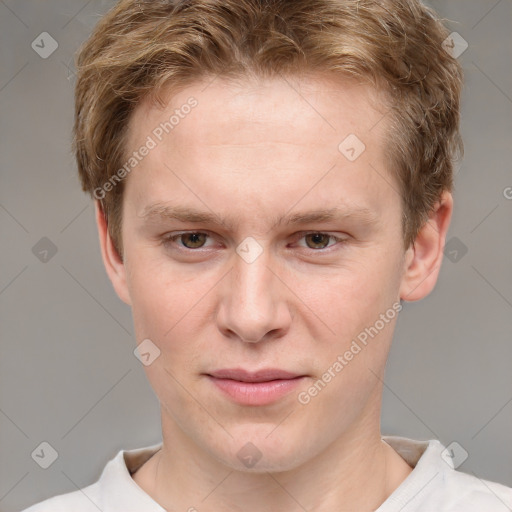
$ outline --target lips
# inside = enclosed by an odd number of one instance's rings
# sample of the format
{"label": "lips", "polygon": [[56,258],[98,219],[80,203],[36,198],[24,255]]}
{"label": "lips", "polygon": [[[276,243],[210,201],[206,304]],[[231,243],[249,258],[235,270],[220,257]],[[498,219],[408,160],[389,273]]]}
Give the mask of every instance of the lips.
{"label": "lips", "polygon": [[290,395],[299,386],[307,376],[278,369],[264,369],[252,372],[238,368],[236,369],[224,369],[214,371],[206,375],[207,378],[222,395],[241,405],[248,406],[263,406],[272,404]]}
{"label": "lips", "polygon": [[225,369],[217,370],[208,374],[210,376],[220,379],[229,379],[241,382],[254,383],[266,382],[278,380],[289,380],[304,376],[300,374],[294,373],[279,369],[274,369],[270,368],[268,369],[264,369],[252,372],[242,369]]}

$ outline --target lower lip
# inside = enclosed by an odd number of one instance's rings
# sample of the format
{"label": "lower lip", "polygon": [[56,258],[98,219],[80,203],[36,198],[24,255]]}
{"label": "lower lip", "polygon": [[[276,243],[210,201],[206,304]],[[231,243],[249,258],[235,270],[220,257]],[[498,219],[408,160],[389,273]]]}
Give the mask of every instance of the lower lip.
{"label": "lower lip", "polygon": [[265,405],[276,401],[292,391],[301,383],[304,377],[299,377],[292,379],[275,380],[264,382],[244,382],[228,379],[209,376],[207,377],[223,392],[235,401],[245,405]]}

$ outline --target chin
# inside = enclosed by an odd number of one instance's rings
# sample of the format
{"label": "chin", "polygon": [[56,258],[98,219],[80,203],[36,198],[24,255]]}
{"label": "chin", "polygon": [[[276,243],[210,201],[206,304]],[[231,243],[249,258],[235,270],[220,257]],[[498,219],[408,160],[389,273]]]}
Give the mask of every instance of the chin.
{"label": "chin", "polygon": [[266,425],[263,429],[261,425],[251,429],[244,428],[244,435],[236,435],[228,445],[230,449],[228,453],[224,444],[220,461],[231,469],[238,471],[255,473],[280,472],[293,470],[308,460],[309,447],[299,438],[295,438],[283,429],[280,437],[274,434],[268,435],[277,426],[273,425],[271,429]]}

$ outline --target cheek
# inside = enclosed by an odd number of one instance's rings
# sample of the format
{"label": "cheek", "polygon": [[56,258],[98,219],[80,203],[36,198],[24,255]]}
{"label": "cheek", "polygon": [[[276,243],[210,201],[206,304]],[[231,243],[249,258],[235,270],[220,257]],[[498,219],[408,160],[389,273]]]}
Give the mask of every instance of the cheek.
{"label": "cheek", "polygon": [[[137,343],[148,338],[159,348],[161,355],[157,360],[160,366],[173,371],[182,372],[194,366],[201,353],[201,343],[207,337],[204,330],[211,330],[214,321],[215,297],[215,285],[219,280],[218,272],[196,271],[193,276],[184,273],[178,266],[170,264],[168,260],[159,256],[154,257],[154,249],[146,251],[139,250],[136,260],[132,261],[129,267],[129,285],[132,302],[132,313]],[[147,367],[148,375],[154,373],[152,367]]]}
{"label": "cheek", "polygon": [[[315,341],[317,379],[310,388],[305,389],[302,398],[309,403],[303,407],[308,414],[311,428],[322,429],[322,418],[329,416],[337,429],[342,431],[354,422],[372,396],[378,397],[380,383],[391,344],[392,336],[396,320],[397,288],[396,282],[388,283],[389,275],[382,275],[384,268],[377,266],[371,271],[352,273],[344,278],[333,279],[314,296],[309,297],[315,305],[311,307],[334,333],[322,329],[327,335],[322,336],[319,329]],[[319,327],[318,320],[312,319],[311,324],[305,328],[312,332]]]}
{"label": "cheek", "polygon": [[205,293],[194,292],[199,288],[184,282],[178,270],[170,272],[168,266],[149,257],[144,259],[144,252],[140,251],[136,260],[129,266],[129,284],[132,301],[132,313],[137,344],[148,338],[160,351],[158,356],[148,365],[144,369],[148,379],[163,405],[171,403],[178,409],[187,405],[187,396],[180,391],[179,382],[183,381],[181,373],[194,367],[194,361],[198,351],[194,341],[197,336],[194,314],[201,305],[200,296]]}
{"label": "cheek", "polygon": [[344,268],[336,269],[328,274],[312,279],[308,277],[293,276],[294,290],[302,303],[317,315],[316,322],[320,319],[325,326],[330,328],[327,332],[339,339],[347,340],[347,336],[353,335],[376,321],[382,313],[392,306],[398,296],[399,284],[399,275],[387,262],[377,260],[365,263],[362,259]]}
{"label": "cheek", "polygon": [[[318,280],[321,286],[311,286],[312,281],[305,279],[296,282],[300,289],[297,294],[307,306],[303,306],[299,316],[307,322],[305,330],[313,334],[317,359],[315,366],[320,377],[330,370],[337,375],[328,386],[329,390],[322,392],[323,398],[316,402],[318,407],[333,407],[337,402],[343,403],[348,411],[361,398],[354,396],[354,390],[358,389],[361,394],[369,394],[378,381],[375,376],[382,373],[390,348],[398,306],[399,274],[395,256],[382,257],[383,251],[374,251],[371,261],[361,258],[356,258],[346,268],[340,269]],[[326,380],[331,379],[330,375],[326,375]]]}
{"label": "cheek", "polygon": [[127,259],[127,268],[128,284],[132,305],[132,311],[136,335],[138,341],[145,338],[150,338],[160,345],[171,336],[174,327],[193,305],[194,299],[189,286],[181,280],[179,271],[169,272],[168,266],[163,262],[152,257],[151,252],[138,249],[136,257]]}

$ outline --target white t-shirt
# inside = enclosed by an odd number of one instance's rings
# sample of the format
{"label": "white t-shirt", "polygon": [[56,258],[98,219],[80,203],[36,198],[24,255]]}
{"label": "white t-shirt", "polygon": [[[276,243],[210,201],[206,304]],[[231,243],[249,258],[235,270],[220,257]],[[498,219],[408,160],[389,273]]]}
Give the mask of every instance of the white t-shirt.
{"label": "white t-shirt", "polygon": [[[455,470],[450,458],[455,456],[454,451],[447,451],[438,440],[420,441],[394,436],[381,436],[414,470],[375,512],[512,512],[512,488],[492,482]],[[165,512],[165,510],[137,485],[131,475],[160,448],[161,444],[144,448],[119,452],[106,466],[97,482],[80,490],[48,499],[27,509],[22,512],[115,512]]]}

